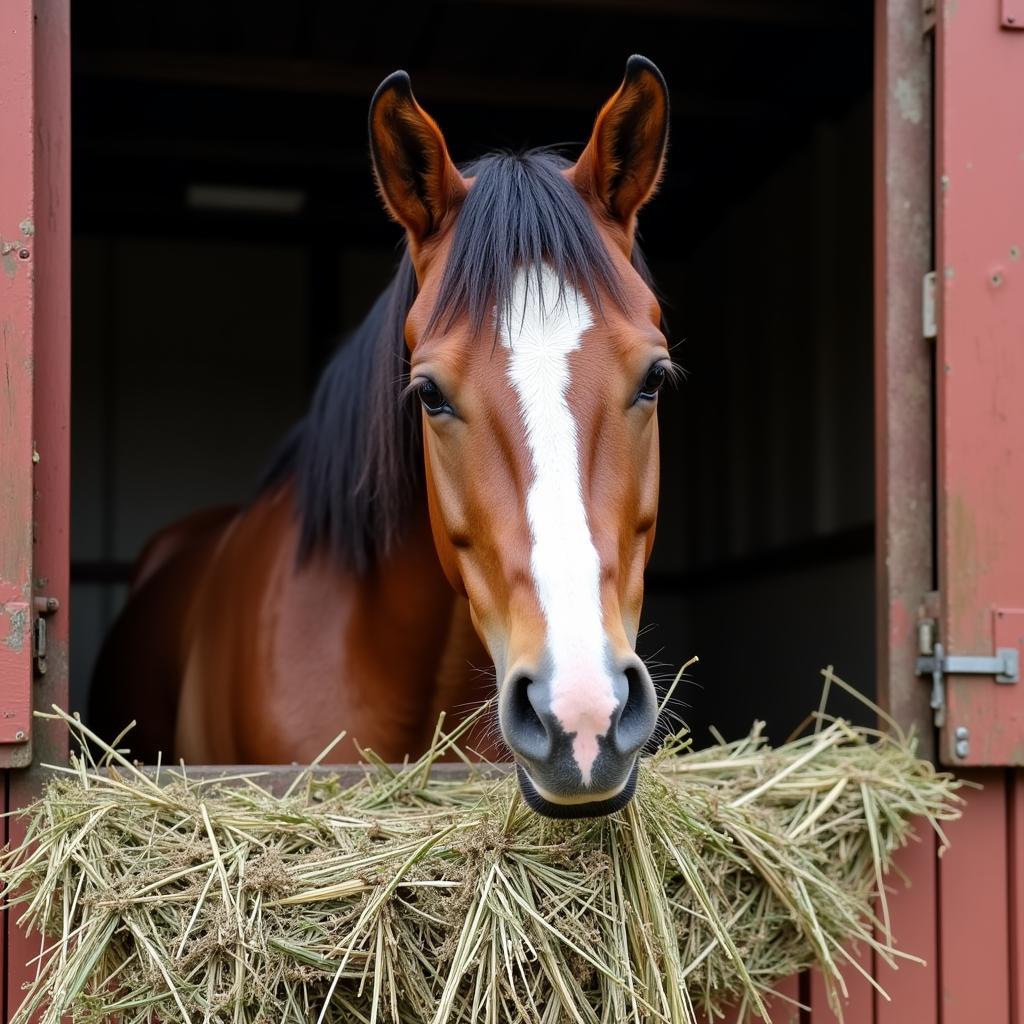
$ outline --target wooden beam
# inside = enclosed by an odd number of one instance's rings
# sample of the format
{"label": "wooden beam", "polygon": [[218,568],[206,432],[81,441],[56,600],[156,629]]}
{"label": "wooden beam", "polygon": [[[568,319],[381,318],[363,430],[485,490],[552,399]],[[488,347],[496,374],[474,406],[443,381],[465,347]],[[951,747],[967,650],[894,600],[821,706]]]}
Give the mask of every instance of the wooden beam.
{"label": "wooden beam", "polygon": [[876,9],[875,150],[875,293],[876,575],[879,700],[904,728],[917,726],[922,757],[934,754],[934,737],[927,684],[915,675],[918,611],[933,586],[932,524],[932,433],[933,411],[932,353],[922,328],[922,280],[931,265],[931,163],[932,159],[930,41],[924,34],[920,0],[877,0]]}

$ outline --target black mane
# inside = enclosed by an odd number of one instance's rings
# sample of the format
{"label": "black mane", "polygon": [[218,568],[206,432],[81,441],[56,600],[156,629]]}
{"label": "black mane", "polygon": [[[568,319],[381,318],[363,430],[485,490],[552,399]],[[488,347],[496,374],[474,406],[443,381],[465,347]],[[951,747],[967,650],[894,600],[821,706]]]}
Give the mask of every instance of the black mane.
{"label": "black mane", "polygon": [[[423,462],[418,405],[399,400],[409,377],[404,325],[418,288],[408,252],[404,252],[394,277],[364,320],[331,359],[320,378],[309,411],[283,441],[261,484],[261,494],[292,479],[301,528],[300,558],[325,548],[347,568],[364,573],[391,545],[412,510],[423,498]],[[459,214],[450,253],[428,330],[442,330],[465,315],[474,333],[494,339],[494,310],[507,311],[516,270],[551,265],[563,283],[599,302],[603,293],[621,308],[623,300],[619,278],[582,198],[560,172],[570,164],[549,150],[491,154],[461,169],[475,179]],[[633,264],[647,277],[639,250],[634,248]]]}

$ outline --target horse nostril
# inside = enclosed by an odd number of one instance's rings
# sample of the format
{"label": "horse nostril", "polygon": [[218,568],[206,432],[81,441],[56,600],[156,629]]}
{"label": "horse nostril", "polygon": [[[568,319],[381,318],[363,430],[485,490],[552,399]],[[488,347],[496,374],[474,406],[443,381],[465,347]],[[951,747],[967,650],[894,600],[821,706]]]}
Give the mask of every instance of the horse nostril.
{"label": "horse nostril", "polygon": [[614,727],[614,742],[619,751],[625,755],[631,754],[643,747],[652,734],[656,721],[656,695],[652,683],[644,670],[634,665],[625,669],[624,674],[627,686],[626,698]]}
{"label": "horse nostril", "polygon": [[548,730],[534,703],[534,699],[541,696],[534,691],[540,687],[529,675],[518,675],[509,682],[510,691],[505,731],[505,738],[514,751],[527,758],[541,760],[549,755],[551,741]]}

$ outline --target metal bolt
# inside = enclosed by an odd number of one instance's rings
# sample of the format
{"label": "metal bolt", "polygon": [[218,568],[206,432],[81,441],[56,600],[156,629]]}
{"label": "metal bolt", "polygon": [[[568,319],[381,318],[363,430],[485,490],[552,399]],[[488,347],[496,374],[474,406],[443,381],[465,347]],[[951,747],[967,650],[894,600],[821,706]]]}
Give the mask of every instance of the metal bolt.
{"label": "metal bolt", "polygon": [[935,621],[931,619],[924,619],[918,623],[918,653],[924,656],[932,655],[934,652],[935,630]]}
{"label": "metal bolt", "polygon": [[31,254],[30,250],[27,248],[21,248],[18,253],[19,258],[22,260],[27,260],[30,258]]}
{"label": "metal bolt", "polygon": [[961,726],[956,728],[954,735],[956,740],[954,749],[957,757],[964,758],[969,754],[969,731],[967,727]]}
{"label": "metal bolt", "polygon": [[18,730],[15,735],[15,739],[20,742],[25,740],[26,736],[25,732],[22,730]]}

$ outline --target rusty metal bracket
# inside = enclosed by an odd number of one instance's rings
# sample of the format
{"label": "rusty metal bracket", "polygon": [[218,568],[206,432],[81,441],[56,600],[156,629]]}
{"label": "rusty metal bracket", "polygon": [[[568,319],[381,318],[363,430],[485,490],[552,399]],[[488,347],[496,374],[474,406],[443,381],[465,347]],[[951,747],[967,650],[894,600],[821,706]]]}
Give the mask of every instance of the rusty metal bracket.
{"label": "rusty metal bracket", "polygon": [[47,671],[47,632],[46,617],[51,615],[58,611],[60,606],[57,598],[45,596],[38,596],[33,599],[33,606],[37,616],[33,626],[33,665],[35,674],[39,676],[45,675]]}

